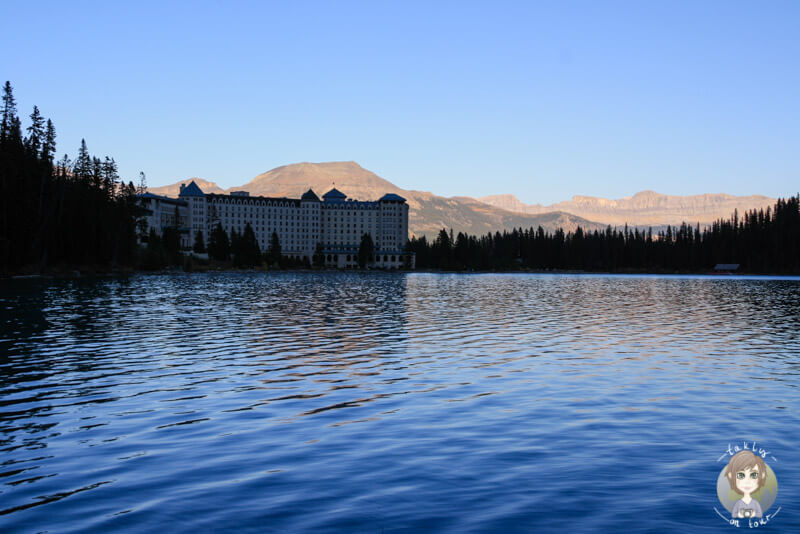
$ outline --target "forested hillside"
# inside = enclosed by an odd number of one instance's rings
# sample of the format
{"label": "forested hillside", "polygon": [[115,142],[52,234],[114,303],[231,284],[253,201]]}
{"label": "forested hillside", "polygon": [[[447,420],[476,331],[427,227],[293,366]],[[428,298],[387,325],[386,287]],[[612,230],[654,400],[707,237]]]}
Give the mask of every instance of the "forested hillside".
{"label": "forested hillside", "polygon": [[709,272],[718,263],[740,264],[739,272],[753,273],[800,274],[800,195],[786,199],[778,199],[774,208],[748,211],[741,218],[737,211],[727,220],[720,220],[703,229],[685,224],[657,233],[607,227],[604,231],[586,231],[581,228],[567,234],[562,230],[547,232],[541,227],[477,236],[441,231],[431,243],[425,238],[410,240],[409,250],[416,253],[417,268],[468,269],[558,269],[596,271],[685,272]]}
{"label": "forested hillside", "polygon": [[44,118],[35,105],[25,128],[19,117],[11,84],[7,81],[3,88],[2,122],[0,128],[0,272],[38,271],[55,266],[109,267],[134,265],[137,251],[136,222],[140,212],[137,200],[137,189],[131,182],[123,183],[119,178],[115,161],[108,157],[101,159],[90,155],[84,140],[74,161],[64,157],[55,162],[56,132],[52,121]]}

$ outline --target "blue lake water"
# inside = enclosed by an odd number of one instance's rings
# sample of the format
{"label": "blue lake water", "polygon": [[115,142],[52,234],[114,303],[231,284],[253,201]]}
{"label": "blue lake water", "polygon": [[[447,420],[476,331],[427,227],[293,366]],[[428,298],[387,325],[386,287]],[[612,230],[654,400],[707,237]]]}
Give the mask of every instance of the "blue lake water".
{"label": "blue lake water", "polygon": [[734,530],[717,512],[716,479],[727,460],[718,461],[729,445],[758,442],[778,478],[777,515],[761,530],[790,531],[800,523],[800,279],[719,277],[305,273],[219,273],[56,281],[0,280],[0,532],[299,532],[308,531],[401,532],[660,531],[723,532]]}

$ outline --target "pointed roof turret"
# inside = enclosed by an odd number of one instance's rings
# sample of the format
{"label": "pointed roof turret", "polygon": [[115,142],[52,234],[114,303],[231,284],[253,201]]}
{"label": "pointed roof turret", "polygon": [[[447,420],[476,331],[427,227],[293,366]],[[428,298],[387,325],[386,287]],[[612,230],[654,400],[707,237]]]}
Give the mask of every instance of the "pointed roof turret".
{"label": "pointed roof turret", "polygon": [[345,194],[335,188],[333,188],[322,196],[325,201],[344,201],[347,197]]}
{"label": "pointed roof turret", "polygon": [[192,196],[206,196],[199,187],[193,180],[189,185],[183,186],[182,184],[180,192],[179,197]]}
{"label": "pointed roof turret", "polygon": [[309,189],[308,191],[301,196],[301,200],[304,201],[318,201],[320,200],[318,196],[313,192],[313,189]]}

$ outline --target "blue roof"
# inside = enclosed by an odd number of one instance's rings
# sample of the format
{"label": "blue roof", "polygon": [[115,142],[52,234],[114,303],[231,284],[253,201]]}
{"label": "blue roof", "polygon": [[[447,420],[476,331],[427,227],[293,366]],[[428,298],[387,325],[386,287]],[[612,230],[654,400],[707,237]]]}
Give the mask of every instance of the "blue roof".
{"label": "blue roof", "polygon": [[301,200],[307,200],[318,201],[320,200],[318,196],[314,193],[312,189],[309,189],[308,191],[301,196]]}
{"label": "blue roof", "polygon": [[180,197],[189,196],[205,196],[201,189],[197,185],[193,180],[188,186],[182,187],[179,195]]}
{"label": "blue roof", "polygon": [[142,199],[157,199],[164,202],[177,205],[186,206],[188,202],[169,197],[154,194],[149,192],[146,192],[137,196]]}
{"label": "blue roof", "polygon": [[333,188],[323,195],[323,199],[328,200],[343,200],[347,198],[345,194],[335,188]]}
{"label": "blue roof", "polygon": [[389,193],[390,194],[386,194],[379,199],[379,201],[399,201],[404,202],[407,200],[406,199],[398,195]]}

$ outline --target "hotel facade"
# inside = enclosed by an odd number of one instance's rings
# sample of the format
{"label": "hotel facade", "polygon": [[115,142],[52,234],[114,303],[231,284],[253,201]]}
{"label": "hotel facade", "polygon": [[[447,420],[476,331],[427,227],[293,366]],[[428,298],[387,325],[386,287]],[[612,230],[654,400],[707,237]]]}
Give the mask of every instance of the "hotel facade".
{"label": "hotel facade", "polygon": [[324,265],[341,268],[358,267],[358,252],[363,234],[370,234],[375,247],[375,267],[392,269],[414,267],[414,256],[406,253],[405,249],[408,237],[408,205],[405,199],[395,194],[386,194],[376,201],[360,201],[348,199],[346,195],[334,188],[323,195],[321,199],[310,189],[298,199],[251,196],[246,192],[233,192],[229,194],[205,194],[193,180],[189,185],[182,185],[178,199],[146,193],[140,196],[146,209],[148,226],[160,234],[165,227],[174,226],[181,231],[181,247],[189,249],[200,232],[206,245],[211,232],[219,223],[230,236],[232,230],[242,233],[249,222],[262,252],[267,252],[273,232],[278,234],[282,255],[300,260],[306,258],[311,262],[318,252],[324,257]]}

